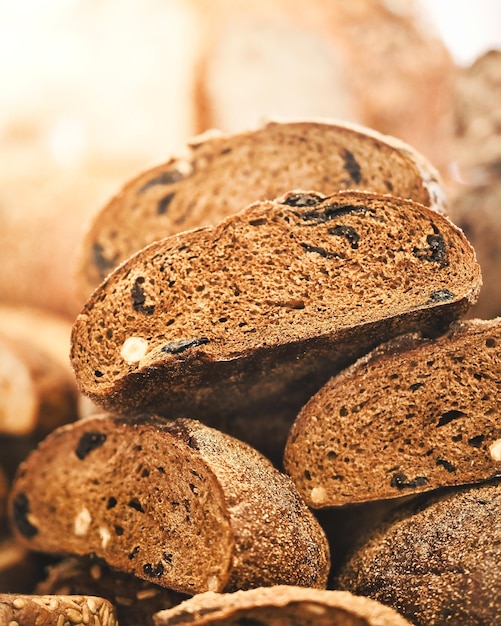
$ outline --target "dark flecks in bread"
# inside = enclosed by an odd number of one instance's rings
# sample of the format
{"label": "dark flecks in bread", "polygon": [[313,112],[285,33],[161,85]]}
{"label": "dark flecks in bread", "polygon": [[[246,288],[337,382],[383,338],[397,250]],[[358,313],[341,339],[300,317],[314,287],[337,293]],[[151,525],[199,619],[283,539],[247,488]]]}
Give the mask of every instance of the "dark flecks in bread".
{"label": "dark flecks in bread", "polygon": [[450,321],[462,315],[476,298],[481,278],[472,250],[462,233],[439,213],[412,201],[362,192],[342,192],[326,198],[317,193],[297,191],[275,202],[256,203],[216,226],[189,231],[152,244],[126,262],[94,293],[73,326],[72,361],[81,390],[106,409],[125,411],[153,410],[169,417],[191,414],[203,419],[235,415],[254,407],[256,412],[279,397],[287,404],[293,384],[303,390],[303,395],[294,397],[291,416],[330,375],[387,338],[409,330],[441,333]]}

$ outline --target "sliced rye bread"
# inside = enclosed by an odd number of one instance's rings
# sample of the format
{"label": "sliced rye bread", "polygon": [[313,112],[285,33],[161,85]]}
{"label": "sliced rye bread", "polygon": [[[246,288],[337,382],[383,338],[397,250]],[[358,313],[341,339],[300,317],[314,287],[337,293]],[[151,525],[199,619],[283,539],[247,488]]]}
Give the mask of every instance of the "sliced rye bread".
{"label": "sliced rye bread", "polygon": [[69,625],[82,626],[118,626],[115,609],[109,601],[103,598],[92,596],[80,596],[13,594],[0,593],[0,624],[7,626],[65,626]]}
{"label": "sliced rye bread", "polygon": [[327,121],[305,121],[301,122],[271,122],[255,130],[232,135],[214,133],[193,139],[184,155],[141,173],[131,181],[96,214],[83,241],[77,278],[85,300],[110,271],[131,255],[153,241],[193,228],[213,224],[254,201],[272,199],[290,190],[299,188],[329,193],[348,188],[364,189],[409,198],[441,210],[445,203],[439,175],[433,166],[410,146],[392,137],[381,135],[365,127]]}
{"label": "sliced rye bread", "polygon": [[216,594],[212,592],[205,592],[185,601],[178,606],[158,612],[153,616],[155,626],[203,626],[213,624],[220,626],[308,626],[410,626],[410,622],[406,620],[393,609],[372,600],[343,591],[308,589],[291,586],[273,586],[271,587],[240,591],[228,594]]}
{"label": "sliced rye bread", "polygon": [[190,595],[204,591],[227,591],[278,583],[325,588],[330,562],[327,540],[319,524],[299,496],[291,480],[251,447],[193,420],[181,419],[173,422],[150,415],[131,419],[102,414],[62,427],[48,436],[20,467],[10,495],[10,515],[16,538],[30,549],[49,553],[81,555],[93,553],[111,566],[162,586]]}
{"label": "sliced rye bread", "polygon": [[36,585],[34,593],[42,595],[90,595],[102,597],[108,599],[115,607],[118,622],[120,626],[153,626],[153,614],[158,611],[168,609],[187,599],[187,595],[179,593],[145,580],[109,567],[105,562],[99,559],[87,557],[68,557],[47,568],[46,576]]}
{"label": "sliced rye bread", "polygon": [[499,419],[501,366],[501,317],[494,320],[471,320],[454,324],[446,335],[433,339],[414,335],[401,337],[384,344],[333,378],[303,407],[290,432],[284,455],[284,466],[309,506],[319,508],[398,497],[446,486],[472,483],[485,480],[501,472],[501,424]]}
{"label": "sliced rye bread", "polygon": [[416,626],[441,626],[445,624],[460,624],[464,626],[476,626],[501,623],[501,526],[500,521],[501,499],[501,482],[494,481],[490,483],[445,490],[432,496],[418,498],[369,533],[342,567],[334,582],[337,588],[369,597],[396,609]]}
{"label": "sliced rye bread", "polygon": [[278,200],[254,204],[217,225],[179,234],[147,246],[112,273],[91,297],[76,320],[72,332],[71,359],[81,391],[106,409],[130,413],[149,410],[170,417],[189,416],[218,423],[223,419],[242,414],[259,417],[259,411],[271,403],[290,407],[289,416],[295,415],[312,394],[335,373],[388,338],[412,331],[438,333],[468,310],[477,297],[482,278],[473,251],[461,231],[441,214],[413,201],[364,192],[341,192],[326,198],[316,193],[294,192]]}

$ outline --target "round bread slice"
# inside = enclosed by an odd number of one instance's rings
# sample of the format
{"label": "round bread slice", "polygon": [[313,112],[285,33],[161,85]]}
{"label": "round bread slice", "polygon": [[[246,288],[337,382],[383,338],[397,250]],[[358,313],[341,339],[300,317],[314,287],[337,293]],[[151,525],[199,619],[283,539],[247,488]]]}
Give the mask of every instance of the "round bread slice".
{"label": "round bread slice", "polygon": [[192,420],[182,419],[172,422],[150,415],[127,420],[118,416],[100,415],[60,428],[46,438],[21,466],[11,491],[9,508],[13,529],[18,540],[31,549],[50,553],[83,555],[92,553],[102,558],[112,567],[182,593],[193,594],[208,590],[219,591],[281,583],[325,588],[330,561],[327,540],[319,524],[299,496],[291,480],[248,445]]}
{"label": "round bread slice", "polygon": [[410,146],[392,137],[379,134],[365,127],[329,121],[271,122],[255,130],[234,134],[210,133],[194,139],[187,147],[186,154],[143,172],[128,183],[103,209],[96,213],[82,246],[78,277],[85,300],[110,271],[131,255],[153,241],[193,228],[213,224],[254,201],[274,198],[292,189],[312,189],[328,194],[341,189],[357,188],[409,198],[438,209],[443,209],[445,200],[439,175],[433,166]]}
{"label": "round bread slice", "polygon": [[471,486],[460,489],[449,489],[431,498],[418,498],[369,534],[341,569],[334,583],[338,588],[369,597],[395,609],[417,626],[436,626],[446,624],[460,624],[464,626],[476,626],[501,623],[501,528],[500,521],[501,499],[501,483],[496,481],[489,484]]}
{"label": "round bread slice", "polygon": [[92,295],[73,325],[71,358],[80,390],[108,411],[152,411],[171,417],[192,415],[201,420],[239,414],[247,407],[275,401],[292,402],[294,412],[335,373],[388,338],[414,330],[436,332],[464,314],[476,299],[482,280],[474,252],[462,232],[443,215],[414,201],[365,192],[340,192],[328,197],[298,190],[275,201],[258,202],[215,226],[192,230],[151,244],[116,269]]}
{"label": "round bread slice", "polygon": [[398,338],[378,348],[330,380],[302,409],[290,432],[284,455],[284,466],[309,506],[319,508],[397,497],[447,486],[479,482],[501,473],[501,424],[499,420],[501,367],[499,352],[501,345],[501,317],[494,320],[471,320],[454,324],[447,334],[434,339],[414,335]]}
{"label": "round bread slice", "polygon": [[89,596],[38,595],[8,594],[2,593],[0,597],[0,623],[10,626],[32,626],[36,625],[51,626],[81,625],[90,626],[118,626],[114,606],[107,600],[99,597]]}
{"label": "round bread slice", "polygon": [[218,594],[211,592],[205,592],[187,600],[175,607],[158,612],[153,616],[155,626],[200,626],[214,624],[221,626],[273,626],[279,624],[283,626],[411,626],[409,622],[402,617],[394,610],[370,599],[354,595],[345,591],[335,591],[308,589],[292,586],[273,586],[225,594]]}

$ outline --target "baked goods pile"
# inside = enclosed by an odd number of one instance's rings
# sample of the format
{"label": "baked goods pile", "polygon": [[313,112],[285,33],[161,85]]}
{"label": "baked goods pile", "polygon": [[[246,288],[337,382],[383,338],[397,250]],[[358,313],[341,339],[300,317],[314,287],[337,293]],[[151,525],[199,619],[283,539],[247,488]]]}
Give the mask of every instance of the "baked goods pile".
{"label": "baked goods pile", "polygon": [[[59,397],[50,385],[34,387],[31,417],[22,433],[9,432],[8,393],[2,413],[3,443],[16,441],[0,494],[10,527],[9,546],[18,550],[1,572],[7,594],[0,595],[0,615],[21,625],[41,618],[51,623],[120,624],[384,624],[495,623],[500,614],[499,595],[499,471],[501,460],[499,402],[501,319],[466,319],[479,294],[482,278],[475,252],[462,231],[450,220],[439,174],[427,160],[407,144],[364,127],[325,121],[272,122],[247,133],[209,135],[193,140],[183,156],[139,174],[97,214],[82,245],[79,281],[87,300],[70,329],[73,412],[49,411],[55,422],[46,427],[43,391],[59,407]],[[19,583],[14,574],[27,563],[33,566]],[[415,572],[412,595],[405,572]],[[39,381],[26,364],[25,380]]]}

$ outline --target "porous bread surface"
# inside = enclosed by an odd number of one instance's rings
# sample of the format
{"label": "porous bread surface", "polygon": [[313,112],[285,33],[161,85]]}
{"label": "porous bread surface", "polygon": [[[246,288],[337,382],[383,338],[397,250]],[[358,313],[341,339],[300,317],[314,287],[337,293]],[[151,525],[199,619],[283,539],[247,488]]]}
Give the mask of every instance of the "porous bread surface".
{"label": "porous bread surface", "polygon": [[[73,326],[71,358],[80,389],[97,403],[111,410],[132,412],[151,409],[168,416],[191,415],[199,419],[209,415],[237,414],[250,404],[294,394],[297,409],[332,374],[388,338],[411,330],[436,330],[464,314],[476,298],[482,280],[473,250],[463,235],[445,216],[413,201],[364,192],[341,192],[326,198],[318,194],[294,192],[276,201],[256,203],[213,227],[194,230],[153,243],[129,259],[107,278],[86,304]],[[131,355],[131,344],[138,350]]]}
{"label": "porous bread surface", "polygon": [[317,587],[325,587],[329,565],[328,545],[324,533],[301,499],[289,478],[276,470],[265,458],[248,446],[192,420],[165,421],[151,415],[125,420],[117,416],[101,415],[55,430],[21,466],[10,494],[10,515],[17,539],[31,549],[52,553],[81,555],[93,553],[102,558],[112,567],[180,592],[190,594],[208,590],[223,591],[282,582]]}
{"label": "porous bread surface", "polygon": [[175,158],[142,173],[132,180],[96,214],[82,245],[80,267],[77,275],[86,298],[109,272],[132,254],[154,241],[193,228],[213,224],[254,201],[272,199],[294,188],[311,189],[326,193],[348,188],[365,189],[412,199],[440,210],[444,208],[445,201],[439,174],[425,158],[405,143],[364,127],[327,120],[323,121],[271,122],[257,129],[233,135],[213,134],[194,139],[188,147],[186,155]]}
{"label": "porous bread surface", "polygon": [[381,346],[329,381],[302,409],[290,432],[284,455],[284,466],[309,506],[319,508],[389,498],[431,490],[442,486],[466,484],[485,480],[501,472],[501,438],[499,382],[501,378],[501,317],[494,320],[473,320],[454,324],[448,333],[436,339],[423,338],[418,335],[401,337]]}
{"label": "porous bread surface", "polygon": [[69,596],[58,595],[0,594],[0,623],[10,626],[34,626],[40,624],[47,626],[118,626],[115,609],[109,601],[100,597],[76,595]]}
{"label": "porous bread surface", "polygon": [[292,586],[279,585],[270,587],[236,592],[229,594],[218,594],[207,592],[196,596],[171,609],[160,611],[154,615],[155,626],[159,626],[220,624],[225,626],[247,624],[274,626],[328,626],[405,626],[410,624],[394,610],[370,599],[354,595],[349,592],[308,589]]}
{"label": "porous bread surface", "polygon": [[347,561],[335,582],[338,588],[370,597],[394,608],[417,626],[436,626],[448,623],[468,626],[501,623],[501,572],[499,565],[501,554],[501,527],[499,523],[499,513],[501,505],[501,482],[449,490],[423,502],[417,502],[402,510],[398,516],[372,532]]}
{"label": "porous bread surface", "polygon": [[109,567],[104,561],[95,558],[79,557],[68,557],[47,568],[46,576],[37,585],[33,593],[41,595],[92,595],[106,598],[115,606],[119,626],[153,626],[153,613],[170,608],[189,597],[145,580]]}

